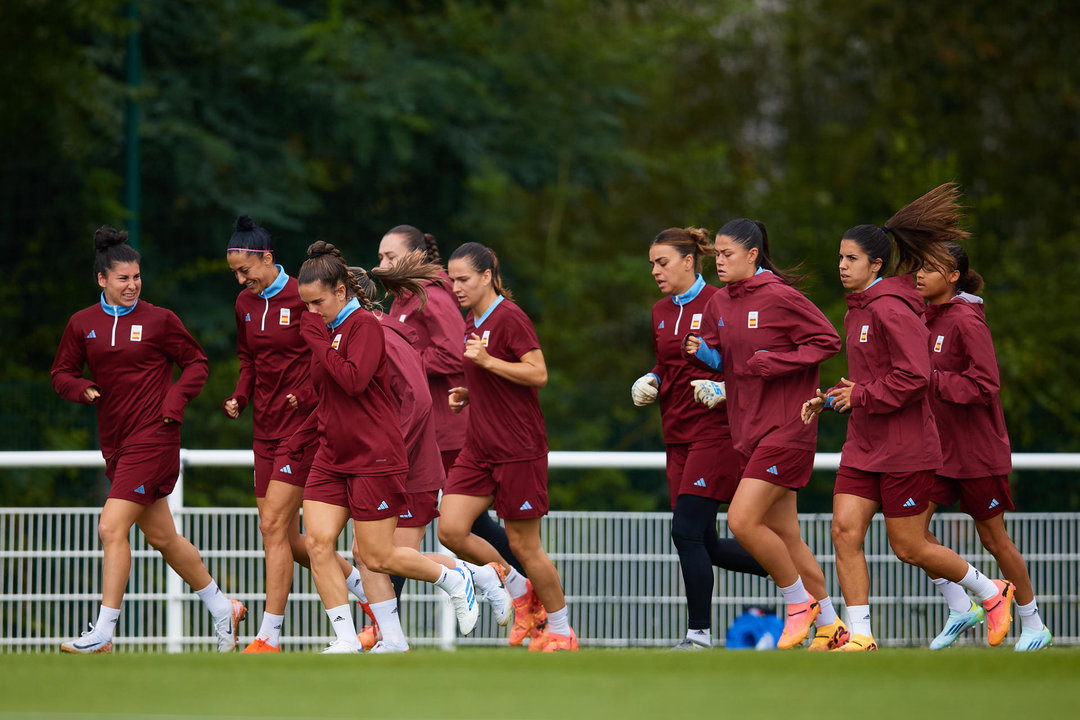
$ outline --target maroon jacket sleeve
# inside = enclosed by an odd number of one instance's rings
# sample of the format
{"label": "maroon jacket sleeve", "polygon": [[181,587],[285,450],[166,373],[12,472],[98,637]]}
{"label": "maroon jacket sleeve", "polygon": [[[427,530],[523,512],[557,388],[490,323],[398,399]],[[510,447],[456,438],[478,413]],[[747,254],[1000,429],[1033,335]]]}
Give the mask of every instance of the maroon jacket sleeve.
{"label": "maroon jacket sleeve", "polygon": [[828,320],[812,302],[800,295],[784,297],[784,309],[790,319],[788,338],[797,346],[789,351],[765,351],[756,353],[747,360],[747,368],[753,374],[766,378],[779,377],[813,367],[839,352],[841,345],[839,335]]}
{"label": "maroon jacket sleeve", "polygon": [[68,323],[62,336],[51,370],[52,384],[57,393],[65,400],[87,404],[84,394],[86,389],[98,386],[92,381],[82,377],[83,369],[86,362],[85,348],[79,333],[73,328],[73,318]]}
{"label": "maroon jacket sleeve", "polygon": [[379,362],[385,354],[384,340],[381,327],[374,319],[369,323],[357,318],[360,325],[353,333],[346,344],[344,355],[333,349],[329,344],[330,335],[322,321],[315,313],[303,313],[302,318],[301,333],[311,349],[313,356],[349,396],[360,399],[378,368]]}
{"label": "maroon jacket sleeve", "polygon": [[285,449],[287,454],[293,458],[298,458],[302,456],[306,448],[312,444],[319,442],[318,437],[318,412],[311,412],[304,421],[294,432],[285,443]]}
{"label": "maroon jacket sleeve", "polygon": [[654,357],[657,358],[657,362],[649,372],[655,375],[658,379],[658,385],[663,383],[663,377],[662,366],[659,360],[660,356],[659,349],[656,338],[656,330],[655,330],[657,323],[655,306],[652,312],[652,341],[654,352]]}
{"label": "maroon jacket sleeve", "polygon": [[464,345],[463,341],[464,323],[457,305],[447,293],[437,289],[434,285],[429,288],[425,312],[419,312],[414,315],[422,321],[428,334],[430,344],[420,352],[428,376],[455,375],[463,372]]}
{"label": "maroon jacket sleeve", "polygon": [[208,376],[208,360],[202,349],[186,330],[178,317],[172,311],[166,311],[166,330],[165,355],[182,369],[180,376],[167,392],[162,406],[162,416],[183,423],[185,406],[200,393]]}
{"label": "maroon jacket sleeve", "polygon": [[854,386],[851,395],[851,407],[862,407],[872,414],[883,414],[890,413],[918,401],[925,393],[929,384],[930,370],[929,352],[926,343],[926,330],[921,318],[906,309],[886,307],[874,319],[887,346],[889,355],[889,369],[884,375],[867,384]]}
{"label": "maroon jacket sleeve", "polygon": [[1000,374],[989,328],[975,317],[958,324],[957,328],[960,333],[968,361],[968,366],[961,372],[934,371],[933,376],[933,390],[940,399],[951,403],[969,405],[992,405],[1000,389]]}
{"label": "maroon jacket sleeve", "polygon": [[249,402],[254,390],[255,378],[254,358],[247,344],[245,324],[238,306],[235,311],[235,318],[237,329],[237,355],[240,364],[239,377],[232,398],[238,402],[239,412],[243,412]]}

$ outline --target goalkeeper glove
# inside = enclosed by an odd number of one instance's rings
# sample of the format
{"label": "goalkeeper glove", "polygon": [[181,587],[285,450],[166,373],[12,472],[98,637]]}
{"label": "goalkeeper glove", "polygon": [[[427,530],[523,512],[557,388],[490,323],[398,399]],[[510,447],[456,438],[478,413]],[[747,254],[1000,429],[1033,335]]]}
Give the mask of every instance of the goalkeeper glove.
{"label": "goalkeeper glove", "polygon": [[653,403],[657,398],[658,394],[657,379],[654,374],[648,373],[635,381],[632,386],[631,395],[633,402],[636,406],[643,406]]}
{"label": "goalkeeper glove", "polygon": [[691,380],[694,391],[694,397],[695,401],[706,406],[710,409],[715,408],[718,404],[726,399],[725,383],[702,379]]}

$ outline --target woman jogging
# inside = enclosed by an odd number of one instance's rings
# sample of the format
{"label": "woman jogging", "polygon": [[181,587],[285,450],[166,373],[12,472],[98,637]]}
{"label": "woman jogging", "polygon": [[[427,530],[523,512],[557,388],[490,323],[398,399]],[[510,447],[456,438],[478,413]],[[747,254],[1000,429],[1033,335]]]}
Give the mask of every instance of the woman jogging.
{"label": "woman jogging", "polygon": [[[735,537],[769,573],[784,597],[788,615],[777,647],[787,650],[804,642],[813,624],[818,626],[811,650],[836,648],[846,639],[847,630],[834,611],[819,563],[801,537],[797,514],[796,492],[808,483],[813,467],[817,433],[802,425],[797,410],[799,399],[818,385],[818,365],[840,349],[839,337],[821,311],[793,286],[802,278],[777,268],[772,260],[765,226],[758,222],[738,218],[719,229],[715,242],[717,275],[726,285],[709,300],[703,320],[703,339],[691,332],[684,343],[687,354],[725,374],[727,405],[733,443],[742,460],[741,478],[728,510],[728,525]],[[714,406],[717,394],[711,381],[698,385],[694,397]]]}
{"label": "woman jogging", "polygon": [[[862,546],[873,515],[882,510],[891,547],[898,558],[931,574],[958,583],[978,597],[988,616],[990,645],[998,645],[1009,631],[1013,585],[985,577],[953,551],[927,540],[924,516],[936,470],[941,467],[941,448],[930,406],[929,390],[931,371],[927,330],[922,319],[924,301],[915,289],[910,273],[923,266],[948,267],[950,257],[943,244],[968,237],[958,226],[960,211],[956,186],[950,182],[932,190],[896,213],[884,226],[859,225],[845,232],[839,248],[839,278],[848,295],[845,328],[849,376],[824,394],[820,391],[802,407],[803,421],[809,424],[824,408],[851,414],[834,489],[832,532],[838,574],[851,624],[851,639],[839,651],[875,651],[869,604],[869,575]],[[897,258],[895,277],[882,277],[892,260],[892,237],[896,244]]]}
{"label": "woman jogging", "polygon": [[443,555],[422,555],[411,548],[394,547],[393,540],[398,516],[406,512],[404,480],[408,469],[406,448],[397,425],[397,412],[391,394],[387,356],[382,329],[373,315],[360,309],[369,302],[339,252],[332,244],[318,241],[308,248],[308,256],[298,275],[299,293],[309,311],[302,314],[301,335],[312,352],[311,374],[319,402],[316,410],[319,444],[304,492],[303,508],[307,535],[306,542],[315,583],[337,638],[323,652],[333,654],[361,652],[361,647],[347,600],[345,581],[334,545],[351,516],[356,543],[365,567],[376,573],[392,573],[434,584],[449,595],[462,633],[472,632],[478,613],[471,573]]}
{"label": "woman jogging", "polygon": [[570,625],[563,589],[556,568],[540,544],[540,518],[548,513],[547,472],[547,437],[537,391],[547,383],[547,369],[532,322],[510,298],[502,283],[496,255],[488,248],[477,243],[466,243],[452,252],[448,270],[459,305],[468,310],[464,335],[465,385],[451,389],[449,396],[450,407],[458,411],[470,406],[466,443],[449,474],[442,503],[438,538],[460,556],[480,565],[501,560],[491,545],[471,532],[474,521],[494,503],[497,514],[504,520],[512,551],[524,565],[535,591],[547,612],[547,629],[530,640],[529,651],[577,651],[579,642]]}
{"label": "woman jogging", "polygon": [[[96,405],[100,442],[111,487],[100,516],[98,529],[104,551],[101,606],[96,623],[79,639],[62,643],[61,650],[70,653],[109,653],[131,567],[130,528],[137,523],[149,543],[204,602],[213,617],[220,653],[235,650],[237,626],[247,613],[243,604],[225,597],[205,567],[196,548],[178,532],[167,502],[179,473],[180,429],[187,403],[201,391],[209,371],[206,356],[173,312],[140,300],[142,285],[140,254],[126,243],[127,233],[103,226],[94,235],[96,278],[102,291],[99,302],[73,315],[64,332],[51,371],[54,389],[66,400]],[[182,371],[176,383],[172,383],[174,364]],[[88,365],[91,379],[83,378],[83,368]]]}
{"label": "woman jogging", "polygon": [[[1052,636],[1040,617],[1027,566],[1004,525],[1004,511],[1014,509],[1007,476],[1011,471],[1011,449],[1000,398],[1000,376],[991,334],[985,318],[983,299],[977,295],[984,282],[971,268],[967,253],[958,243],[946,243],[952,262],[940,270],[925,264],[916,274],[916,289],[926,302],[926,321],[931,362],[930,402],[942,446],[942,464],[933,482],[926,519],[927,527],[936,508],[961,502],[961,508],[973,518],[983,546],[995,557],[1005,578],[1012,582],[1023,632],[1013,649],[1017,651],[1034,651],[1051,645]],[[929,646],[935,650],[950,646],[962,632],[984,620],[984,609],[971,600],[962,587],[944,578],[932,577],[933,583],[951,607],[946,625]],[[927,531],[927,540],[935,544],[938,540]]]}
{"label": "woman jogging", "polygon": [[768,574],[736,540],[718,538],[716,524],[719,505],[731,501],[739,480],[740,459],[733,450],[725,405],[719,404],[712,410],[695,402],[693,382],[703,379],[722,383],[722,374],[695,369],[681,354],[684,334],[701,330],[706,303],[720,290],[706,283],[700,272],[703,258],[714,254],[709,233],[701,228],[668,228],[655,237],[649,250],[650,271],[664,297],[652,309],[653,344],[657,365],[633,384],[630,394],[635,405],[644,406],[659,401],[667,459],[667,480],[673,515],[671,535],[679,556],[686,592],[689,625],[685,638],[674,647],[680,651],[711,648],[711,602],[713,586],[713,566],[763,576]]}
{"label": "woman jogging", "polygon": [[[425,282],[426,302],[422,303],[418,295],[406,292],[396,293],[388,315],[406,324],[417,333],[415,345],[423,359],[431,396],[434,401],[432,412],[444,469],[448,473],[464,444],[469,412],[467,407],[455,413],[444,400],[452,388],[464,385],[462,346],[465,324],[448,276],[443,273]],[[527,579],[527,573],[510,548],[506,532],[486,511],[478,515],[470,532],[489,543],[510,567],[505,581],[514,599],[514,623],[509,634],[510,645],[521,645],[525,638],[534,638],[543,632],[547,615]],[[439,264],[441,259],[436,238],[410,225],[399,225],[388,231],[379,242],[380,268],[386,269],[411,257],[420,257],[424,262]]]}
{"label": "woman jogging", "polygon": [[[293,576],[293,561],[310,568],[305,542],[298,525],[304,486],[318,445],[316,441],[304,444],[291,456],[285,444],[310,415],[317,401],[310,377],[311,352],[300,335],[300,321],[305,308],[298,291],[298,285],[275,260],[275,249],[271,234],[246,215],[240,215],[226,249],[226,259],[237,282],[245,288],[236,298],[237,354],[241,369],[235,391],[222,405],[226,416],[235,420],[251,403],[254,428],[254,489],[264,547],[266,574],[266,605],[258,633],[243,653],[279,653],[285,611]],[[350,591],[364,601],[360,572],[343,559],[339,561]]]}

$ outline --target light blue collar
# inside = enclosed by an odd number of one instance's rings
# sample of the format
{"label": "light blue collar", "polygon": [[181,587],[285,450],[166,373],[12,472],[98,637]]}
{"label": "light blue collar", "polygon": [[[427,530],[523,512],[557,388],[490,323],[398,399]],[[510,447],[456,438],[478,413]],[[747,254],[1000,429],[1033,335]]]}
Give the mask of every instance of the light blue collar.
{"label": "light blue collar", "polygon": [[331,330],[336,330],[351,314],[360,309],[360,304],[357,298],[354,297],[349,301],[339,313],[334,320],[328,327]]}
{"label": "light blue collar", "polygon": [[259,297],[266,299],[272,298],[284,288],[290,278],[279,263],[274,266],[278,269],[278,274],[275,280],[265,289],[258,293]]}
{"label": "light blue collar", "polygon": [[474,325],[478,328],[491,314],[496,307],[505,299],[501,294],[496,299],[483,314],[481,317],[474,319]]}
{"label": "light blue collar", "polygon": [[762,267],[758,267],[754,275],[758,275],[764,272],[769,272],[771,273],[772,271],[767,269],[767,268]]}
{"label": "light blue collar", "polygon": [[684,293],[671,296],[675,305],[682,306],[694,300],[700,293],[705,286],[705,282],[701,274],[697,273],[695,283]]}
{"label": "light blue collar", "polygon": [[134,310],[138,303],[138,300],[130,307],[119,305],[111,305],[106,302],[103,290],[100,297],[100,303],[103,310],[108,315],[116,317],[126,315]]}
{"label": "light blue collar", "polygon": [[880,276],[877,278],[871,283],[867,287],[863,292],[864,292],[869,289],[882,280]]}

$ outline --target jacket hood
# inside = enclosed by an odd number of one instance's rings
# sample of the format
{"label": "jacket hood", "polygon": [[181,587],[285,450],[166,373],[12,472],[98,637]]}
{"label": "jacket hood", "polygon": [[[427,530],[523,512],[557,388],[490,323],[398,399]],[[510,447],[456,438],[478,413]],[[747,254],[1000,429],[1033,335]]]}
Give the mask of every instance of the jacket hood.
{"label": "jacket hood", "polygon": [[735,298],[746,296],[767,285],[776,283],[783,284],[785,283],[771,271],[764,271],[756,274],[748,278],[725,285],[731,297]]}
{"label": "jacket hood", "polygon": [[399,320],[398,318],[390,316],[384,313],[377,314],[377,316],[381,324],[385,327],[392,330],[402,337],[408,342],[414,346],[419,339],[419,335],[413,328]]}
{"label": "jacket hood", "polygon": [[928,320],[952,312],[974,312],[981,317],[985,318],[985,308],[983,298],[973,294],[962,292],[951,298],[948,302],[936,305],[927,305],[925,309]]}
{"label": "jacket hood", "polygon": [[864,308],[880,298],[889,296],[897,298],[909,306],[913,312],[920,316],[924,315],[925,301],[916,289],[913,276],[904,275],[884,278],[874,283],[867,289],[858,293],[851,293],[846,296],[848,308]]}

